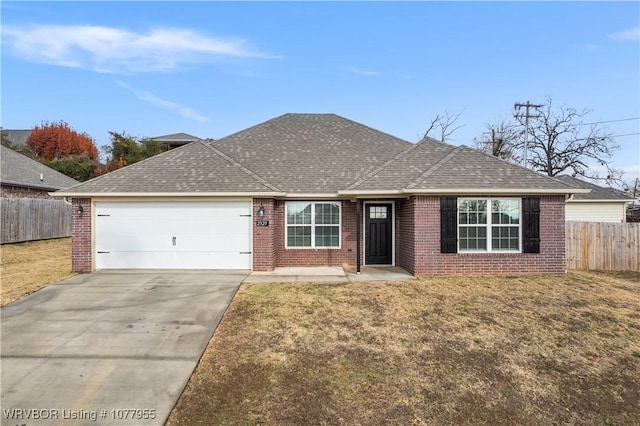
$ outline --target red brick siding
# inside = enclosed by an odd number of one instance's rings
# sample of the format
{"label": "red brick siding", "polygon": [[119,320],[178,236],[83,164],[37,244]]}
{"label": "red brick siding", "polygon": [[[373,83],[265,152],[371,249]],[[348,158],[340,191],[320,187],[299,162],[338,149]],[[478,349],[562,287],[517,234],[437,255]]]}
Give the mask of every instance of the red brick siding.
{"label": "red brick siding", "polygon": [[[252,250],[253,262],[253,271],[270,271],[274,269],[276,253],[275,252],[274,230],[278,221],[275,220],[275,209],[274,211],[275,200],[271,199],[253,199],[253,246]],[[262,220],[269,220],[269,226],[256,226],[255,222],[262,219],[258,215],[258,210],[260,206],[264,207],[265,212]]]}
{"label": "red brick siding", "polygon": [[[82,273],[87,273],[92,271],[92,249],[91,234],[92,222],[91,199],[87,198],[74,198],[72,201],[72,271]],[[77,213],[80,204],[84,210],[81,216]]]}
{"label": "red brick siding", "polygon": [[415,222],[414,217],[415,205],[412,200],[398,200],[396,203],[396,233],[395,237],[396,249],[396,265],[413,274],[415,269]]}
{"label": "red brick siding", "polygon": [[51,198],[48,194],[49,192],[53,192],[56,190],[43,190],[25,187],[10,185],[2,185],[1,190],[1,196],[4,198],[41,198],[46,199]]}
{"label": "red brick siding", "polygon": [[[414,196],[408,201],[413,204],[414,214],[414,239],[412,244],[411,238],[401,237],[399,252],[403,253],[400,257],[402,266],[416,275],[478,274],[503,275],[526,273],[565,273],[564,209],[564,196],[542,196],[540,218],[540,253],[536,254],[517,253],[513,254],[501,254],[497,253],[485,254],[468,254],[464,253],[446,254],[440,253],[440,199],[436,196]],[[411,263],[411,251],[415,253],[413,267]],[[401,210],[409,210],[409,206],[403,205]]]}
{"label": "red brick siding", "polygon": [[[273,230],[273,241],[275,252],[275,258],[274,267],[303,266],[340,266],[345,263],[354,265],[356,261],[356,218],[355,203],[345,200],[341,200],[341,249],[285,249],[285,218],[286,212],[284,200],[275,200],[274,205],[274,211],[270,226]],[[256,258],[254,254],[254,270],[256,267]],[[256,242],[254,238],[254,253],[256,248]]]}

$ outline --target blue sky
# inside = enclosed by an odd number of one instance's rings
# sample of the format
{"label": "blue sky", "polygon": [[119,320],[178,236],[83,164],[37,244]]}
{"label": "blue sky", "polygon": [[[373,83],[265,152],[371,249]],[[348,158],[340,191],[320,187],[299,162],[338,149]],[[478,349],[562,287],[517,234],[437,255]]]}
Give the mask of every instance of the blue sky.
{"label": "blue sky", "polygon": [[203,138],[220,138],[288,112],[335,113],[415,143],[419,139],[432,117],[445,111],[462,112],[451,143],[469,145],[486,130],[485,123],[512,119],[514,102],[542,102],[549,95],[555,105],[591,109],[586,122],[622,120],[605,124],[615,136],[620,148],[612,163],[626,172],[625,179],[631,183],[640,173],[640,2],[157,2],[1,2],[2,37],[2,127],[10,129],[30,128],[44,121],[65,120],[76,130],[90,134],[99,146],[109,143],[109,130],[146,138],[183,131]]}

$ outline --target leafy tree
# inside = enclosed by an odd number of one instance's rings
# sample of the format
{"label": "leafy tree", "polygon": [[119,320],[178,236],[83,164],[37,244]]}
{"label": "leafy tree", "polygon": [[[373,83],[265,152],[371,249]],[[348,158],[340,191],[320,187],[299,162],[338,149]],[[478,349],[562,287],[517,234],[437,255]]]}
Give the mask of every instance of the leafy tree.
{"label": "leafy tree", "polygon": [[146,139],[140,140],[125,133],[109,132],[111,136],[111,145],[103,147],[103,150],[107,156],[107,171],[111,171],[156,155],[168,150],[169,146],[166,144]]}
{"label": "leafy tree", "polygon": [[59,172],[82,182],[93,178],[103,173],[102,167],[97,160],[92,159],[86,155],[72,155],[63,158],[52,160],[45,160],[41,162],[46,165]]}
{"label": "leafy tree", "polygon": [[27,140],[27,147],[31,149],[35,154],[37,158],[43,158],[49,160],[58,160],[65,157],[72,156],[85,156],[92,160],[97,160],[98,156],[98,150],[93,139],[85,133],[80,133],[74,130],[64,121],[50,123],[44,121],[41,126],[36,126]]}

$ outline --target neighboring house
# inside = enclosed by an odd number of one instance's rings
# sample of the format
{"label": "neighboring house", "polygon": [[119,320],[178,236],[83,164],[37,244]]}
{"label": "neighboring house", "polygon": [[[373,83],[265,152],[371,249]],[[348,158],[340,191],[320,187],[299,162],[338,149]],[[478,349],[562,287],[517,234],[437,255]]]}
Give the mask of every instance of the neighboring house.
{"label": "neighboring house", "polygon": [[21,148],[25,146],[28,139],[32,132],[32,129],[26,130],[20,130],[0,129],[2,139],[8,142],[15,148]]}
{"label": "neighboring house", "polygon": [[71,236],[71,207],[69,203],[60,199],[51,199],[48,193],[80,184],[79,182],[9,148],[1,144],[0,149],[0,184],[1,188],[0,207],[0,244],[66,237]]}
{"label": "neighboring house", "polygon": [[590,193],[577,193],[567,200],[565,211],[565,217],[567,221],[610,222],[626,222],[627,205],[635,199],[621,191],[615,189],[602,187],[568,175],[562,175],[555,177],[570,185],[577,188],[591,189]]}
{"label": "neighboring house", "polygon": [[67,176],[11,149],[3,145],[1,147],[1,192],[3,198],[49,198],[49,192],[71,187],[81,183]]}
{"label": "neighboring house", "polygon": [[168,144],[170,150],[184,145],[193,142],[201,141],[201,139],[195,136],[185,133],[177,133],[168,135],[154,137],[147,139],[149,140]]}
{"label": "neighboring house", "polygon": [[286,114],[213,142],[197,141],[96,178],[56,195],[73,198],[73,271],[128,268],[237,269],[268,271],[284,266],[397,265],[414,274],[457,274],[563,273],[565,269],[565,198],[574,193],[588,192],[464,146],[455,147],[429,138],[414,144],[333,114]]}

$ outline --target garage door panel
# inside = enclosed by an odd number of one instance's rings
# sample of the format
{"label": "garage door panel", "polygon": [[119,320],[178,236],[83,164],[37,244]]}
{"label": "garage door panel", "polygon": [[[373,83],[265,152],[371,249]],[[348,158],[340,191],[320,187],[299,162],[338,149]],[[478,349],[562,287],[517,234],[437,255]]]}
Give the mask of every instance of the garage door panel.
{"label": "garage door panel", "polygon": [[172,244],[172,234],[166,234],[162,235],[149,233],[125,233],[120,232],[116,233],[104,233],[96,246],[98,251],[109,251],[113,252],[118,251],[133,252],[174,251],[175,247]]}
{"label": "garage door panel", "polygon": [[165,268],[170,269],[251,269],[251,203],[247,201],[232,202],[96,202],[96,269],[134,268],[139,269]]}

